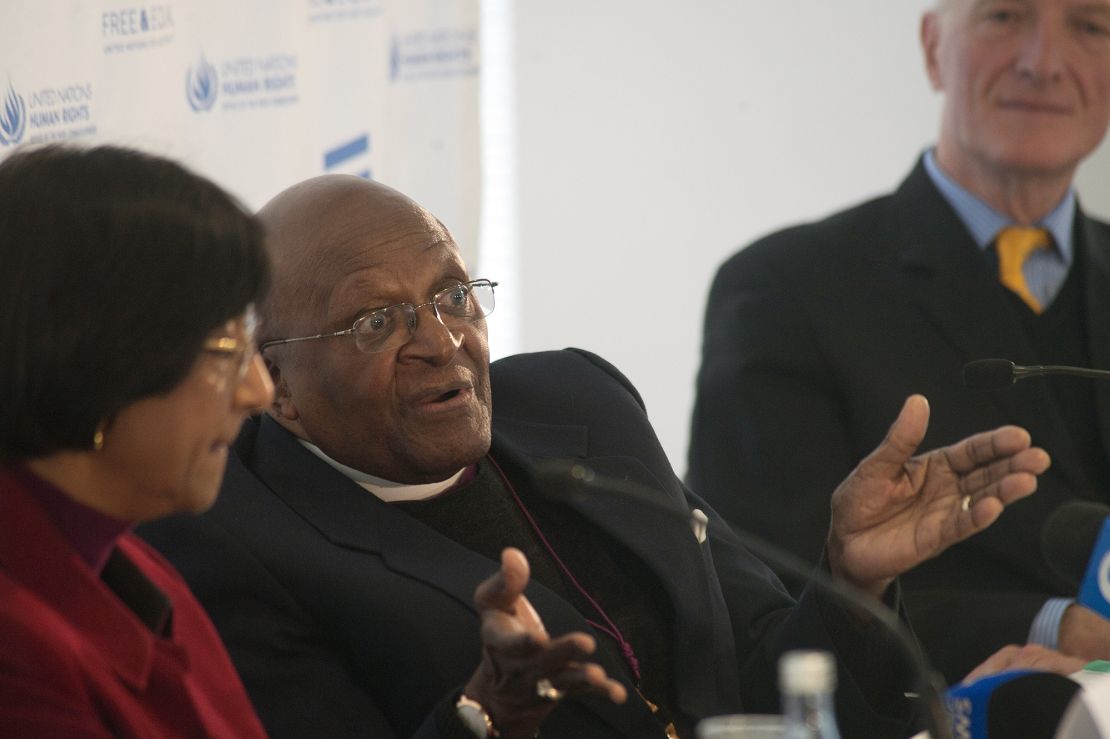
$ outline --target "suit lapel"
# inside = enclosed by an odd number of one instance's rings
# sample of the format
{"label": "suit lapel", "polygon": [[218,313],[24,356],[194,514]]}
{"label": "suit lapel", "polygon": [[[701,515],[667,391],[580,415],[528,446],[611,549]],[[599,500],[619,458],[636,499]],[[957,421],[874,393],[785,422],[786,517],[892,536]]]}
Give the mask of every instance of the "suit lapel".
{"label": "suit lapel", "polygon": [[[951,345],[962,363],[993,357],[1011,359],[1016,365],[1037,364],[1035,352],[1003,292],[987,287],[996,284],[996,276],[956,214],[932,184],[921,162],[898,190],[892,202],[892,242],[903,243],[899,257],[902,274],[911,299],[946,342]],[[1002,389],[990,392],[991,400],[1001,408],[1003,415],[1030,431],[1035,443],[1051,451],[1055,467],[1076,486],[1083,487],[1085,478],[1071,441],[1061,410],[1045,382],[1023,386],[1021,394]]]}
{"label": "suit lapel", "polygon": [[895,244],[901,242],[900,265],[911,291],[912,298],[940,333],[966,361],[987,357],[1005,357],[1019,364],[1031,362],[1033,350],[1002,292],[984,287],[994,285],[997,280],[989,265],[954,212],[931,183],[923,167],[920,163],[895,194],[891,210],[894,223],[891,234]]}
{"label": "suit lapel", "polygon": [[[1110,369],[1110,243],[1104,233],[1078,209],[1075,231],[1078,247],[1083,250],[1086,261],[1085,283],[1084,288],[1087,318],[1086,322],[1091,365],[1100,369]],[[1096,382],[1095,390],[1100,436],[1103,450],[1110,456],[1110,382]]]}
{"label": "suit lapel", "polygon": [[[31,592],[20,592],[27,610],[40,609],[39,619],[52,639],[78,639],[81,648],[96,655],[95,659],[110,667],[133,691],[147,690],[155,654],[155,636],[114,592],[88,568],[43,511],[10,472],[0,467],[0,568]],[[86,656],[91,671],[103,669]],[[117,549],[113,556],[124,556]]]}
{"label": "suit lapel", "polygon": [[[708,715],[735,701],[740,689],[720,663],[734,664],[733,642],[723,598],[713,573],[707,545],[699,545],[688,520],[689,510],[680,489],[660,483],[637,459],[629,457],[593,457],[586,455],[587,428],[556,426],[496,418],[494,432],[494,454],[523,472],[521,486],[532,494],[545,496],[570,506],[616,539],[646,563],[668,594],[674,611],[676,630],[674,635],[675,685],[680,686],[679,707],[689,715]],[[614,479],[643,491],[603,493],[604,484],[597,489],[581,489],[569,477],[563,484],[558,476],[544,473],[554,461],[581,460],[601,478]]]}
{"label": "suit lapel", "polygon": [[258,443],[249,465],[274,494],[336,546],[376,555],[391,569],[427,583],[471,609],[474,583],[490,574],[497,565],[481,555],[471,552],[374,496],[310,452],[268,416],[263,416],[258,432]]}
{"label": "suit lapel", "polygon": [[[266,415],[256,427],[256,439],[249,428],[237,445],[252,471],[287,505],[335,545],[379,557],[392,570],[432,587],[473,611],[473,591],[478,582],[494,572],[499,564],[471,551],[380,500],[311,453]],[[552,634],[592,630],[579,613],[568,603],[541,584],[532,581],[526,592]],[[658,728],[645,707],[640,712],[592,698],[577,701],[625,736],[651,736]],[[551,444],[574,443],[574,429],[565,436],[547,440]],[[469,638],[480,639],[477,625]]]}

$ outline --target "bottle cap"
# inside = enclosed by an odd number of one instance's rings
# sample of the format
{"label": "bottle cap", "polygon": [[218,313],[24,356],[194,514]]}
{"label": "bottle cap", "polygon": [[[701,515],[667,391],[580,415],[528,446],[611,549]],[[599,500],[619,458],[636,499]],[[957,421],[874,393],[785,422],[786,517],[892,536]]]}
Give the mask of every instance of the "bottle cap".
{"label": "bottle cap", "polygon": [[779,663],[779,688],[784,693],[793,694],[827,692],[832,692],[836,685],[836,667],[831,654],[823,651],[791,651],[782,656]]}

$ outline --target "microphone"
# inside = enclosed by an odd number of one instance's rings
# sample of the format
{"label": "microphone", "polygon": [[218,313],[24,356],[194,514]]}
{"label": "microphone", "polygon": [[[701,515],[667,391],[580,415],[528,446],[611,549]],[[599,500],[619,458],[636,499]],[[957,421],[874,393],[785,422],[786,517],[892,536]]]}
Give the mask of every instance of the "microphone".
{"label": "microphone", "polygon": [[1001,389],[1028,377],[1051,375],[1067,375],[1098,379],[1110,379],[1110,371],[1058,365],[1032,366],[1017,366],[1011,360],[996,358],[974,360],[964,366],[962,371],[965,388],[979,390]]}
{"label": "microphone", "polygon": [[954,686],[946,694],[946,702],[953,721],[953,735],[958,739],[983,739],[1003,737],[1007,739],[1053,739],[1064,715],[1081,686],[1078,682],[1057,674],[1025,670],[1013,670],[979,679],[971,683]]}
{"label": "microphone", "polygon": [[1085,668],[1081,673],[1072,676],[1081,687],[1081,691],[1071,703],[1064,715],[1057,729],[1057,737],[1064,738],[1110,737],[1110,713],[1106,710],[1110,703],[1110,681],[1105,673]]}
{"label": "microphone", "polygon": [[1041,542],[1042,554],[1052,570],[1078,592],[1077,603],[1110,619],[1110,507],[1093,502],[1073,501],[1060,506],[1048,516],[1042,528]]}
{"label": "microphone", "polygon": [[[907,693],[907,697],[919,697],[926,707],[924,718],[929,735],[935,739],[951,739],[950,721],[940,697],[945,689],[939,676],[928,664],[914,637],[893,611],[867,594],[816,569],[799,557],[749,532],[740,532],[730,528],[737,542],[764,561],[818,588],[841,603],[863,612],[880,624],[894,639],[910,666],[916,681],[916,695]],[[558,498],[584,498],[602,492],[665,512],[690,527],[700,542],[707,534],[716,538],[718,534],[707,530],[707,518],[701,510],[691,511],[684,501],[664,500],[654,491],[637,482],[601,475],[581,461],[564,459],[547,461],[539,466],[539,479],[547,484],[538,487],[567,491]]]}

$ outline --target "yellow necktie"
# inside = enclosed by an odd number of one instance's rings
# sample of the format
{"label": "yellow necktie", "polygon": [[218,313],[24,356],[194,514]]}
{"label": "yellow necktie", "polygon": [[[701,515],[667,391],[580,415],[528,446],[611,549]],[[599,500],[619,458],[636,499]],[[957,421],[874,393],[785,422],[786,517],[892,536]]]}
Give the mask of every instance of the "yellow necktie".
{"label": "yellow necktie", "polygon": [[999,266],[999,278],[1002,284],[1021,298],[1035,313],[1040,314],[1043,309],[1036,297],[1030,292],[1023,273],[1022,268],[1027,258],[1034,250],[1049,246],[1051,242],[1049,234],[1044,229],[1012,226],[1000,231],[995,242]]}

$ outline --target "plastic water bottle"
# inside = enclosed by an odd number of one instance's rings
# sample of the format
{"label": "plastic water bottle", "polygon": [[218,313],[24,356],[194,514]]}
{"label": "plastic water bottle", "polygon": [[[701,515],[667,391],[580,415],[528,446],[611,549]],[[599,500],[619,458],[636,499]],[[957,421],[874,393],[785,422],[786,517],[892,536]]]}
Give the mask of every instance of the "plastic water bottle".
{"label": "plastic water bottle", "polygon": [[829,653],[821,651],[792,651],[783,655],[779,663],[779,684],[783,705],[783,739],[841,739],[836,721],[833,697],[836,685],[835,662]]}

